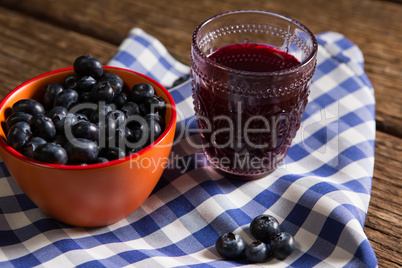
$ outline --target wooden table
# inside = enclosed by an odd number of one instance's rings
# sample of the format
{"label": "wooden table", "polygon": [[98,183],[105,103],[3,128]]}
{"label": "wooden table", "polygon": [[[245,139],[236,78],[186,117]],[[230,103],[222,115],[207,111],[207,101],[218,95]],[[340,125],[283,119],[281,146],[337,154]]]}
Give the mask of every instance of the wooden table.
{"label": "wooden table", "polygon": [[110,1],[104,0],[73,0],[65,1],[43,0],[0,0],[0,98],[21,83],[39,74],[62,67],[71,66],[77,55],[90,54],[107,63],[132,27],[139,27],[158,38],[167,48],[172,55],[185,64],[189,64],[189,56],[191,36],[194,29],[200,22],[218,13],[231,10],[244,9],[261,9],[279,13],[295,18],[305,24],[315,33],[334,31],[345,35],[361,48],[365,57],[365,68],[375,90],[377,123],[375,165],[371,200],[366,220],[365,231],[377,255],[380,267],[391,267],[402,266],[402,164],[402,25],[401,21],[402,9],[402,1],[362,0],[358,1],[338,0],[329,1],[325,0],[281,0],[261,1],[227,0],[223,1],[209,0],[196,1],[170,0],[137,1],[127,0]]}

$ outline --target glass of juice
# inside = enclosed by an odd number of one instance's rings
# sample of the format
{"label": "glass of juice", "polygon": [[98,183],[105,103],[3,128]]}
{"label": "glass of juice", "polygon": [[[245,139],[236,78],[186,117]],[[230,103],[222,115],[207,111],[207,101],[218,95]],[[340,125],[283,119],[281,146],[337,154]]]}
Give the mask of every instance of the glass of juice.
{"label": "glass of juice", "polygon": [[195,114],[204,153],[212,166],[232,177],[249,180],[259,178],[275,170],[284,159],[300,125],[302,116],[308,100],[310,82],[315,70],[317,50],[317,42],[312,32],[296,20],[270,12],[262,11],[233,11],[217,15],[205,21],[196,28],[192,37],[191,56],[191,71]]}

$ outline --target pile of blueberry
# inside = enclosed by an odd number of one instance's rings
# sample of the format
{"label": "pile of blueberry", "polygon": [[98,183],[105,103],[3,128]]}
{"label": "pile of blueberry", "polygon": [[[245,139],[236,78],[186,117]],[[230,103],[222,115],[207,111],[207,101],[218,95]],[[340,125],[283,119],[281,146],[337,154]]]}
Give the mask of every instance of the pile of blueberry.
{"label": "pile of blueberry", "polygon": [[7,140],[9,145],[26,156],[42,162],[58,164],[86,165],[96,163],[102,163],[121,158],[137,152],[150,144],[160,136],[165,127],[166,102],[155,94],[154,88],[150,84],[144,83],[135,84],[130,90],[124,83],[120,76],[113,73],[104,73],[102,65],[98,59],[88,55],[77,57],[73,65],[74,73],[65,77],[62,83],[52,83],[46,86],[42,103],[32,99],[21,99],[12,105],[12,114],[6,118]]}
{"label": "pile of blueberry", "polygon": [[220,236],[216,242],[215,246],[218,252],[223,258],[230,259],[236,259],[245,258],[249,261],[255,263],[263,262],[272,256],[278,259],[284,259],[290,255],[295,248],[295,241],[292,235],[286,232],[281,232],[278,221],[273,216],[264,214],[254,218],[250,225],[250,231],[253,237],[258,240],[247,245],[240,235],[230,232]]}

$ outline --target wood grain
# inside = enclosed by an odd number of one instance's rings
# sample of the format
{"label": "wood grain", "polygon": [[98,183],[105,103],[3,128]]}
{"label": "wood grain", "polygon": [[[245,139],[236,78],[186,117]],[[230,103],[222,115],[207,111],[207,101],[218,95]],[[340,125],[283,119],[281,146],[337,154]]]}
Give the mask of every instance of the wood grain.
{"label": "wood grain", "polygon": [[377,131],[377,136],[375,148],[375,159],[374,175],[372,185],[371,199],[364,229],[378,258],[379,267],[402,267],[402,234],[401,230],[402,226],[402,171],[401,167],[402,151],[402,139]]}
{"label": "wood grain", "polygon": [[0,42],[1,46],[0,51],[0,91],[1,99],[7,93],[21,83],[39,74],[56,69],[71,66],[77,55],[91,54],[97,57],[103,62],[107,62],[113,55],[117,48],[115,45],[82,35],[76,32],[68,30],[21,15],[12,11],[0,7]]}
{"label": "wood grain", "polygon": [[402,13],[402,3],[397,1],[386,1],[364,0],[357,1],[341,0],[301,0],[297,1],[287,0],[255,1],[233,0],[220,2],[209,0],[198,1],[168,0],[141,1],[121,0],[117,1],[97,0],[82,1],[78,0],[61,1],[47,0],[0,0],[0,98],[21,83],[38,74],[62,67],[71,66],[73,61],[78,55],[91,54],[105,63],[110,59],[132,27],[138,27],[155,36],[166,46],[171,54],[185,64],[189,64],[190,41],[193,30],[200,22],[220,12],[241,9],[261,9],[279,13],[295,18],[305,24],[315,33],[333,31],[342,33],[358,45],[364,54],[366,71],[375,89],[377,130],[375,164],[371,201],[366,220],[365,231],[377,255],[380,267],[395,267],[402,266],[402,198],[401,162],[402,156],[402,48],[402,37],[400,17]]}

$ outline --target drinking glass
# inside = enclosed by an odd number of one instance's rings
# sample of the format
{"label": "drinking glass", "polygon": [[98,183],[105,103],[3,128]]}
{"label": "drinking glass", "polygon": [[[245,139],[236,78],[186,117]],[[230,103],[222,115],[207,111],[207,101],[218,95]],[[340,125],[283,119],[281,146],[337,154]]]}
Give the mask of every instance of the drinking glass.
{"label": "drinking glass", "polygon": [[204,153],[212,166],[234,177],[248,180],[259,178],[275,170],[284,159],[300,125],[302,116],[308,101],[309,86],[316,67],[317,44],[316,38],[310,30],[296,20],[271,12],[252,10],[239,10],[217,15],[205,21],[196,28],[192,37],[191,56],[191,71],[195,114]]}

